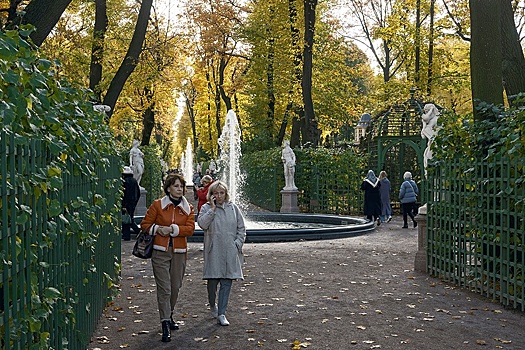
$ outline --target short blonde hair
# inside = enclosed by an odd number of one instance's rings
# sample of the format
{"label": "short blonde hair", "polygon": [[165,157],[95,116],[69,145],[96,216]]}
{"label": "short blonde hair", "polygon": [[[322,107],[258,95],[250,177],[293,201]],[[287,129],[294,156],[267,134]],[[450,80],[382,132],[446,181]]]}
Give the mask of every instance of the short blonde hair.
{"label": "short blonde hair", "polygon": [[212,196],[213,196],[213,192],[214,192],[218,189],[222,188],[225,192],[225,202],[227,202],[230,200],[228,188],[226,184],[224,182],[220,181],[214,181],[210,186],[208,190],[207,199],[209,201],[210,201]]}
{"label": "short blonde hair", "polygon": [[213,180],[211,176],[207,175],[205,175],[205,177],[204,175],[200,181],[201,184],[208,183],[214,182],[213,181]]}

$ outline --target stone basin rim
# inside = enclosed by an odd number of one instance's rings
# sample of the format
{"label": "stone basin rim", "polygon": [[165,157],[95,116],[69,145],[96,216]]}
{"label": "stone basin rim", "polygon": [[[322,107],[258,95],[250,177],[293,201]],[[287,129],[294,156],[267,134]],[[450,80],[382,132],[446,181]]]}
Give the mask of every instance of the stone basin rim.
{"label": "stone basin rim", "polygon": [[[328,214],[285,213],[263,212],[249,212],[244,215],[248,219],[253,219],[259,221],[308,223],[327,224],[334,225],[330,227],[296,228],[281,229],[279,228],[251,229],[247,229],[246,243],[288,242],[291,241],[336,239],[363,235],[372,232],[375,228],[375,223],[367,219],[352,216]],[[196,227],[194,235],[188,238],[189,242],[203,242],[203,231],[196,223]]]}

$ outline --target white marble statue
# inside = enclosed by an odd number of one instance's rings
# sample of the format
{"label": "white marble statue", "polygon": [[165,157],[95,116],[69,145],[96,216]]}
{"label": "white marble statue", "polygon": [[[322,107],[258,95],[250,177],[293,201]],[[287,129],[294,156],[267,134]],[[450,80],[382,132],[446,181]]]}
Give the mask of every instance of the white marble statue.
{"label": "white marble statue", "polygon": [[214,177],[217,171],[217,166],[216,162],[212,159],[209,164],[210,175],[211,173],[212,177]]}
{"label": "white marble statue", "polygon": [[[425,177],[427,176],[427,172],[428,160],[432,159],[433,155],[431,149],[434,138],[438,131],[437,124],[438,118],[440,113],[436,106],[430,103],[424,105],[422,119],[423,124],[421,132],[421,137],[428,139],[427,146],[424,152],[424,167]],[[427,205],[426,203],[420,207],[418,211],[419,214],[427,214]]]}
{"label": "white marble statue", "polygon": [[295,186],[294,179],[295,172],[296,158],[295,154],[290,146],[289,140],[285,140],[283,144],[282,154],[281,158],[284,166],[285,186],[282,190],[297,190],[297,187]]}
{"label": "white marble statue", "polygon": [[434,104],[429,103],[425,105],[423,109],[424,113],[422,117],[423,126],[421,132],[421,137],[428,139],[427,147],[424,152],[424,162],[425,176],[427,170],[428,160],[433,158],[433,156],[431,148],[434,138],[438,131],[437,127],[437,121],[439,116],[439,112],[437,108]]}
{"label": "white marble statue", "polygon": [[98,105],[94,105],[93,108],[96,111],[102,113],[102,112],[107,114],[107,113],[111,111],[111,107],[109,105],[97,104]]}
{"label": "white marble statue", "polygon": [[130,151],[130,166],[133,170],[133,176],[137,181],[140,187],[140,183],[144,170],[144,153],[138,148],[139,144],[139,140],[133,140],[132,147]]}

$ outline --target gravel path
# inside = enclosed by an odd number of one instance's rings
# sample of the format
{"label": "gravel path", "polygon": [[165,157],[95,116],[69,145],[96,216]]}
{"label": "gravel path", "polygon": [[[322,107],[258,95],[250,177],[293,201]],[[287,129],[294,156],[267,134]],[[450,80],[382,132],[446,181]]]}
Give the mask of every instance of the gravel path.
{"label": "gravel path", "polygon": [[150,262],[137,259],[130,254],[134,242],[122,242],[122,281],[120,294],[108,308],[102,317],[88,349],[273,349],[469,349],[525,349],[525,314],[518,311],[504,309],[501,305],[475,294],[414,271],[414,259],[417,248],[417,229],[401,229],[401,217],[395,217],[390,223],[381,225],[372,233],[362,236],[333,240],[284,243],[262,243],[245,245],[246,263],[244,267],[245,280],[234,282],[228,313],[229,327],[221,327],[211,318],[206,303],[206,286],[202,278],[202,255],[200,243],[190,243],[187,273],[176,311],[181,330],[172,331],[172,340],[169,344],[160,342],[160,324],[156,307],[155,285]]}

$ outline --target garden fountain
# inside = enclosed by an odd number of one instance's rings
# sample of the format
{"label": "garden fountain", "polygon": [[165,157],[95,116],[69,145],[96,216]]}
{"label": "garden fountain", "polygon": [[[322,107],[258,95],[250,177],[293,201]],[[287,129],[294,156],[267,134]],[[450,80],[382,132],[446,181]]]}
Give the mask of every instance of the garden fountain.
{"label": "garden fountain", "polygon": [[191,140],[188,136],[187,141],[186,149],[183,153],[181,160],[181,168],[183,176],[186,181],[186,185],[188,186],[192,186],[193,184],[193,152],[192,147]]}
{"label": "garden fountain", "polygon": [[[375,227],[374,222],[363,218],[347,216],[320,214],[282,213],[266,212],[245,212],[247,231],[246,242],[252,243],[331,239],[355,236],[371,232]],[[241,155],[241,135],[239,125],[234,111],[230,110],[227,114],[225,125],[218,141],[221,149],[221,156],[219,160],[220,174],[220,179],[228,185],[231,200],[243,210],[242,197],[240,193],[243,177],[239,167],[239,159]],[[197,224],[194,235],[187,239],[191,242],[203,242],[203,231]]]}

